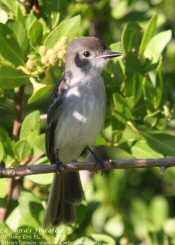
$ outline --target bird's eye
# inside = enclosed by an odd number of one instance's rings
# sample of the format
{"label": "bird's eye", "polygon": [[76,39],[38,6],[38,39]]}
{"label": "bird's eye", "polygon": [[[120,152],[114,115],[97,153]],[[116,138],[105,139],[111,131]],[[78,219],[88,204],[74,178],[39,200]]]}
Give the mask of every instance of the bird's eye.
{"label": "bird's eye", "polygon": [[90,52],[88,51],[84,51],[83,54],[84,57],[88,58],[90,56]]}

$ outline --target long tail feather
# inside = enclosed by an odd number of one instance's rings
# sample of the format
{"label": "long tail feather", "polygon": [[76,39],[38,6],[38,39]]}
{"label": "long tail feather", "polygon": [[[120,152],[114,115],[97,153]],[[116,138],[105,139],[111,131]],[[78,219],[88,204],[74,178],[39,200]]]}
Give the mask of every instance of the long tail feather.
{"label": "long tail feather", "polygon": [[75,172],[69,172],[71,173],[59,174],[55,175],[54,178],[49,197],[46,211],[44,219],[43,225],[46,229],[51,223],[52,226],[56,226],[60,224],[61,223],[72,223],[74,222],[76,217],[75,213],[75,209],[74,205],[80,203],[84,198],[83,190],[82,187],[80,179],[79,173]]}

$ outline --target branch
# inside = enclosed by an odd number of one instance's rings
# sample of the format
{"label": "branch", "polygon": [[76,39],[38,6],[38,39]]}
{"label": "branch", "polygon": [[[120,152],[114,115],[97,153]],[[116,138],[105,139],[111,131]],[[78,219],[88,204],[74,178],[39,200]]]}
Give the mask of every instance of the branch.
{"label": "branch", "polygon": [[[156,159],[142,159],[120,160],[114,160],[104,161],[104,170],[123,169],[139,168],[143,168],[160,167],[162,171],[162,175],[163,174],[166,168],[175,166],[175,158],[160,158]],[[29,175],[39,174],[54,173],[58,172],[58,168],[56,164],[53,164],[49,165],[27,166],[12,168],[0,168],[0,178],[7,178],[20,177],[24,176]],[[65,173],[73,171],[79,171],[83,170],[94,171],[101,170],[101,166],[99,164],[92,162],[86,162],[88,163],[83,162],[81,163],[73,162],[67,164],[61,165],[60,170],[60,172]]]}

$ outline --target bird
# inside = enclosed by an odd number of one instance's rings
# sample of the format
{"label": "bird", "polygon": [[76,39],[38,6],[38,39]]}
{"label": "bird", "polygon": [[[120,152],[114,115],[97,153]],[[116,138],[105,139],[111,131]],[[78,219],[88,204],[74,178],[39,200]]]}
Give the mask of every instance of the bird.
{"label": "bird", "polygon": [[[57,84],[53,92],[47,115],[46,142],[46,153],[51,164],[65,164],[71,162],[77,161],[85,149],[90,149],[103,127],[104,123],[106,108],[106,93],[104,81],[101,74],[110,59],[121,56],[121,52],[112,52],[100,38],[89,36],[77,38],[70,43],[68,47],[66,56],[64,74],[61,82]],[[67,224],[74,223],[76,219],[75,205],[81,203],[84,199],[84,194],[79,174],[78,172],[73,172],[63,173],[58,171],[54,177],[49,196],[43,223],[43,227],[56,226],[62,224]]]}

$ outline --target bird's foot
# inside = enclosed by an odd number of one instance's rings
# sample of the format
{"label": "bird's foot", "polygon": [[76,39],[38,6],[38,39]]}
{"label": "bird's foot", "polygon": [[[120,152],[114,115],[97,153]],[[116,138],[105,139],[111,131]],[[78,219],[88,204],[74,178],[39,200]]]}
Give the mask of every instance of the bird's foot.
{"label": "bird's foot", "polygon": [[57,174],[58,173],[59,173],[66,169],[66,165],[62,163],[62,162],[58,160],[59,161],[56,161]]}

